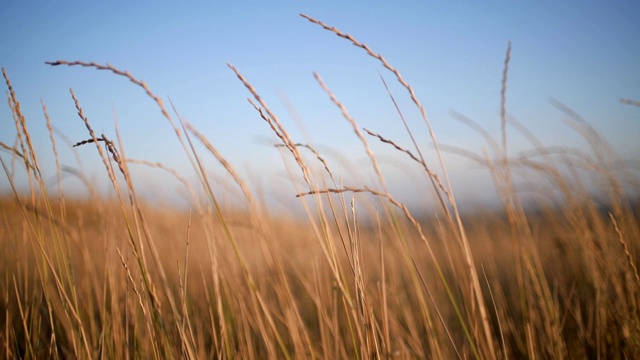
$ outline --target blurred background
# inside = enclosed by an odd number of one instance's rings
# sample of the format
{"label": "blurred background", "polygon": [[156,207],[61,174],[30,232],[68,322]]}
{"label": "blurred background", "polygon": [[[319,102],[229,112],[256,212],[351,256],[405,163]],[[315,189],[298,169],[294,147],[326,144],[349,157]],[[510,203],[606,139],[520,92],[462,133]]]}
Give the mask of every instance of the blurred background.
{"label": "blurred background", "polygon": [[[189,3],[162,1],[121,4],[110,2],[91,3],[6,1],[0,10],[0,64],[9,76],[29,126],[44,175],[56,189],[56,168],[41,103],[45,104],[56,133],[61,165],[66,168],[63,187],[67,193],[87,194],[83,184],[72,173],[77,170],[86,174],[103,194],[109,194],[109,181],[93,145],[77,148],[77,159],[69,145],[89,138],[68,91],[72,87],[95,131],[116,140],[116,118],[127,157],[166,164],[193,182],[197,179],[168,122],[143,90],[122,77],[88,68],[45,65],[45,61],[78,60],[112,65],[146,82],[152,92],[163,98],[169,111],[170,99],[180,116],[194,125],[267,201],[284,209],[295,199],[296,188],[281,183],[292,181],[285,165],[294,163],[275,146],[279,141],[247,100],[251,95],[226,64],[231,62],[257,90],[297,142],[310,144],[324,156],[335,176],[349,186],[376,185],[375,174],[359,139],[312,75],[317,71],[359,125],[414,150],[381,78],[387,82],[428,162],[437,168],[432,142],[418,110],[390,72],[359,48],[299,16],[302,12],[346,32],[370,46],[401,72],[424,105],[439,141],[481,155],[491,151],[483,138],[456,119],[460,114],[472,119],[500,140],[500,93],[507,43],[512,42],[507,94],[507,112],[548,144],[587,149],[586,141],[561,121],[567,116],[552,103],[554,98],[582,116],[610,141],[621,158],[635,161],[640,153],[640,108],[620,103],[621,98],[640,100],[640,5],[636,2],[447,2],[425,1],[383,2],[273,2]],[[415,207],[428,202],[428,182],[418,166],[393,148],[370,137],[369,141],[380,162],[393,194]],[[455,193],[460,201],[477,204],[496,200],[487,170],[469,159],[453,154],[445,154]],[[173,177],[156,169],[130,165],[142,196],[150,200],[183,204],[184,191]],[[14,121],[7,101],[0,102],[0,141],[13,146],[16,140]],[[510,126],[509,154],[516,155],[533,147]],[[231,186],[220,164],[208,155],[206,168],[221,177],[220,187]],[[14,172],[21,190],[29,189],[22,171]],[[1,174],[0,192],[10,192],[7,175]],[[0,149],[0,156],[10,165],[11,154]],[[295,183],[300,172],[291,167]]]}

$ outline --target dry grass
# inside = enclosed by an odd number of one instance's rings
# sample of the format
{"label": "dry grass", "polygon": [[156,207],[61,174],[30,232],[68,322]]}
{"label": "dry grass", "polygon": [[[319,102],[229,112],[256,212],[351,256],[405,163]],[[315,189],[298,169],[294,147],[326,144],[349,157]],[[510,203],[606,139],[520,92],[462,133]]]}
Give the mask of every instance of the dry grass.
{"label": "dry grass", "polygon": [[[371,187],[338,183],[322,155],[311,146],[295,142],[249,81],[234,66],[228,65],[256,101],[249,101],[295,160],[306,187],[291,183],[291,196],[297,195],[305,216],[296,218],[271,214],[268,207],[206,137],[174,111],[177,121],[145,83],[111,65],[59,60],[49,65],[83,66],[110,71],[142,88],[170,123],[198,178],[195,183],[166,165],[128,158],[119,134],[116,140],[95,134],[75,94],[70,93],[89,137],[75,144],[78,151],[98,151],[115,196],[101,200],[87,180],[91,199],[74,199],[58,187],[54,193],[47,189],[27,124],[7,74],[3,71],[16,130],[13,146],[0,141],[3,154],[0,160],[11,188],[0,200],[0,240],[5,250],[0,281],[2,358],[159,358],[325,358],[384,359],[461,358],[640,358],[640,279],[637,268],[639,246],[638,203],[628,194],[638,194],[636,169],[622,167],[610,145],[588,123],[559,102],[555,105],[566,115],[566,123],[592,147],[588,151],[547,147],[521,124],[507,116],[506,102],[510,44],[506,55],[502,93],[501,144],[475,123],[461,116],[456,117],[484,137],[491,152],[480,155],[438,142],[423,108],[409,83],[380,55],[350,35],[303,14],[306,19],[362,48],[395,76],[419,110],[438,154],[438,172],[427,164],[397,105],[398,115],[411,137],[413,149],[359,126],[317,73],[316,80],[352,127],[369,158],[378,182]],[[387,189],[386,180],[368,141],[381,141],[420,165],[440,207],[431,214],[414,214]],[[442,152],[455,152],[485,165],[493,178],[502,207],[464,215],[459,212]],[[190,211],[169,210],[148,206],[137,194],[129,166],[147,165],[166,172],[180,181],[190,198]],[[212,155],[232,179],[230,191],[241,191],[242,208],[227,206],[203,163]],[[530,140],[533,151],[515,156],[507,155],[507,123]],[[535,185],[538,196],[523,203],[514,178],[541,178]],[[53,129],[43,102],[59,180],[62,173]],[[18,193],[15,182],[20,170],[29,181],[29,193]],[[320,165],[308,163],[302,151],[310,151]],[[194,139],[204,145],[205,152],[196,151]]]}

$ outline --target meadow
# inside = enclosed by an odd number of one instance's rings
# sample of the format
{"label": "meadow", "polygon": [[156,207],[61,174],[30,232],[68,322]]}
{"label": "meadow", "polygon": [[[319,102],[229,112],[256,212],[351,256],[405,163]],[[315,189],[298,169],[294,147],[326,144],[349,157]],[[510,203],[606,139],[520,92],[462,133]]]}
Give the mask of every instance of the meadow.
{"label": "meadow", "polygon": [[[109,72],[145,92],[172,127],[198,178],[195,182],[163,164],[129,159],[119,134],[112,138],[96,132],[72,90],[80,126],[86,126],[88,136],[71,147],[76,152],[98,152],[103,166],[101,175],[111,183],[110,197],[99,194],[85,173],[71,174],[83,181],[90,196],[79,198],[47,184],[47,178],[70,175],[57,161],[57,174],[43,174],[37,153],[52,152],[56,160],[61,143],[44,108],[51,144],[34,144],[29,128],[41,125],[25,118],[8,73],[2,69],[15,128],[15,143],[0,142],[3,173],[11,187],[2,190],[0,201],[0,239],[3,249],[0,283],[0,341],[2,358],[233,359],[405,359],[640,358],[640,277],[637,269],[640,233],[637,196],[640,186],[635,165],[622,161],[605,138],[583,118],[561,103],[555,104],[570,128],[589,145],[589,149],[545,146],[526,126],[508,118],[506,107],[510,46],[506,53],[502,83],[501,135],[497,139],[469,119],[465,123],[487,141],[485,154],[475,154],[439,143],[423,107],[407,80],[384,57],[350,35],[303,14],[312,23],[360,48],[400,83],[406,93],[390,94],[390,100],[407,95],[420,113],[439,161],[428,164],[417,141],[406,147],[385,136],[360,127],[318,74],[315,80],[353,129],[355,141],[362,144],[377,183],[375,187],[342,182],[312,145],[296,142],[240,70],[228,64],[247,91],[258,122],[270,128],[279,140],[279,149],[297,165],[289,171],[303,180],[303,189],[297,184],[282,183],[299,202],[303,213],[294,217],[270,212],[270,207],[197,128],[184,120],[143,82],[130,73],[110,65],[60,60],[47,63],[53,67],[86,67]],[[421,169],[434,197],[433,212],[411,210],[389,190],[379,160],[370,147],[374,141],[385,144]],[[486,167],[493,180],[499,206],[463,213],[459,208],[442,153],[459,153]],[[152,206],[139,193],[130,166],[148,166],[177,179],[190,196],[188,209]],[[513,178],[531,173],[540,178],[536,197],[522,198]],[[509,126],[527,139],[532,150],[525,154],[508,154]],[[230,183],[222,187],[203,164],[213,157],[227,173]],[[28,182],[28,192],[19,192],[18,171]],[[240,204],[224,201],[230,191],[241,196]],[[413,137],[399,107],[398,122]]]}

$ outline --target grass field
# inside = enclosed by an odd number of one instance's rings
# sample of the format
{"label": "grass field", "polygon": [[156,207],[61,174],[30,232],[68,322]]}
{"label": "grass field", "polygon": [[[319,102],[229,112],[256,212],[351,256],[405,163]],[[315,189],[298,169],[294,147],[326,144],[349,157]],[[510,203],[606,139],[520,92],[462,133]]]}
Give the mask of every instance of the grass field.
{"label": "grass field", "polygon": [[[52,144],[34,144],[29,130],[32,121],[25,119],[7,73],[3,70],[16,131],[14,144],[2,143],[2,166],[10,188],[0,190],[0,241],[5,253],[0,264],[1,342],[3,358],[43,359],[90,358],[144,359],[195,358],[250,359],[273,358],[367,359],[640,358],[640,279],[637,269],[640,233],[636,195],[640,189],[636,169],[621,162],[610,144],[587,122],[559,103],[568,125],[591,146],[588,150],[547,147],[521,124],[512,124],[531,144],[529,155],[508,156],[506,93],[510,48],[505,61],[502,98],[502,132],[496,140],[472,123],[467,123],[488,139],[486,154],[469,154],[438,143],[422,105],[398,70],[367,46],[314,18],[307,19],[361,48],[401,83],[407,93],[422,115],[425,130],[430,133],[440,162],[426,163],[417,144],[407,149],[384,136],[361,129],[318,75],[316,80],[354,129],[354,140],[363,144],[378,186],[344,186],[313,148],[296,142],[238,68],[228,65],[248,90],[259,122],[265,122],[281,141],[280,148],[298,164],[293,171],[304,180],[305,191],[283,182],[299,200],[303,213],[295,217],[275,213],[194,126],[175,116],[144,82],[110,65],[61,61],[48,64],[55,66],[84,66],[109,71],[144,90],[173,128],[199,179],[193,182],[159,163],[145,163],[182,181],[185,194],[191,194],[189,210],[153,207],[138,195],[123,142],[95,132],[72,91],[80,121],[89,133],[74,151],[98,151],[104,166],[102,175],[111,182],[113,196],[104,199],[87,180],[88,198],[78,198],[45,184],[45,179],[64,172],[58,163],[57,174],[42,174],[37,155],[50,150],[57,160],[59,143],[49,123]],[[421,168],[436,200],[433,213],[412,212],[387,189],[386,179],[369,144],[381,140]],[[494,182],[500,207],[460,214],[442,154],[446,151],[462,153],[486,167]],[[214,156],[233,180],[229,186],[243,194],[241,207],[222,201],[225,192],[203,167],[203,159]],[[549,195],[522,200],[512,178],[522,173],[542,177],[538,192]],[[20,171],[29,182],[29,192],[18,193],[16,180]]]}

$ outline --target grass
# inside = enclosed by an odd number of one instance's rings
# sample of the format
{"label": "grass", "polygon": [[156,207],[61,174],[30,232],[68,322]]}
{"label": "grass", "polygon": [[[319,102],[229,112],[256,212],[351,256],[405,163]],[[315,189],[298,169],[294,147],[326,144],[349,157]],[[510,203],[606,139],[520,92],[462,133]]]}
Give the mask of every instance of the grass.
{"label": "grass", "polygon": [[[280,140],[279,148],[296,161],[290,177],[302,176],[304,186],[292,181],[290,194],[299,198],[304,217],[275,215],[207,138],[173,109],[174,117],[145,83],[111,65],[63,61],[48,62],[53,66],[82,66],[107,71],[130,80],[152,99],[173,129],[198,178],[195,183],[163,164],[127,158],[123,141],[96,134],[72,90],[70,94],[89,135],[75,144],[75,151],[97,151],[113,190],[111,198],[101,199],[84,174],[75,172],[93,195],[83,200],[46,187],[35,146],[8,75],[3,71],[16,130],[14,146],[1,142],[4,156],[0,159],[10,187],[0,199],[0,240],[5,250],[0,281],[1,322],[0,341],[4,358],[160,358],[323,358],[384,359],[459,358],[640,358],[640,301],[638,204],[633,196],[639,189],[634,167],[617,167],[620,162],[611,146],[590,124],[559,102],[555,104],[570,126],[589,143],[589,150],[547,147],[524,126],[506,115],[507,80],[511,49],[507,50],[502,85],[502,118],[500,143],[470,119],[456,117],[486,139],[488,151],[481,155],[438,142],[425,111],[409,83],[382,56],[351,36],[306,15],[301,16],[359,47],[390,71],[418,108],[438,156],[438,164],[427,164],[397,104],[398,116],[412,140],[411,149],[358,125],[319,74],[315,79],[349,124],[366,152],[377,179],[377,187],[344,185],[313,146],[296,142],[240,70],[228,64],[251,96],[250,104]],[[440,208],[431,213],[414,213],[391,193],[370,142],[386,143],[422,169]],[[463,155],[485,166],[493,178],[501,207],[461,215],[447,171],[443,152]],[[149,166],[177,178],[190,196],[190,211],[157,209],[139,197],[129,166]],[[220,163],[242,195],[242,210],[228,205],[222,192],[203,164],[210,155]],[[511,125],[531,143],[532,151],[509,157],[507,125]],[[519,177],[544,179],[536,184],[536,196],[524,202],[513,178]],[[43,103],[51,141],[50,151],[55,155],[58,180],[62,174],[54,131]],[[29,181],[29,192],[19,194],[15,181],[20,170]],[[198,153],[198,142],[207,150]]]}

